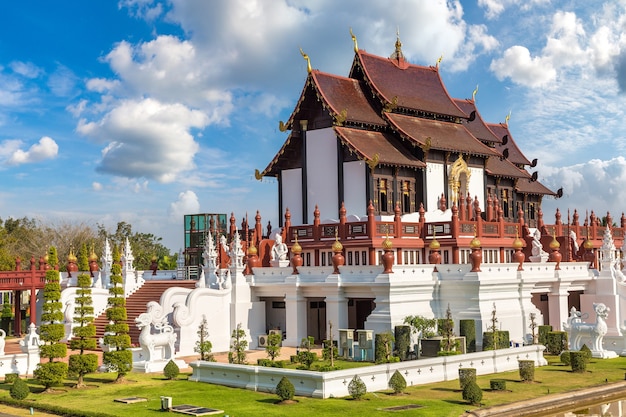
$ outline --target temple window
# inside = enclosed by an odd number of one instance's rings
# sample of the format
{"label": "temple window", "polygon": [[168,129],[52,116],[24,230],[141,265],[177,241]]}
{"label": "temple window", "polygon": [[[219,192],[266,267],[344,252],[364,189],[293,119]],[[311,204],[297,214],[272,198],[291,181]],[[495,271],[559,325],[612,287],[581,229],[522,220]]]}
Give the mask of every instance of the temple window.
{"label": "temple window", "polygon": [[410,213],[414,211],[413,199],[414,192],[414,188],[409,180],[402,180],[401,183],[402,208],[402,213]]}
{"label": "temple window", "polygon": [[500,192],[501,197],[500,199],[501,205],[503,212],[503,217],[507,218],[511,217],[510,208],[509,194],[509,190],[507,189],[501,189]]}
{"label": "temple window", "polygon": [[385,213],[389,211],[388,187],[389,185],[388,179],[384,178],[378,178],[378,209],[379,213]]}
{"label": "temple window", "polygon": [[527,215],[529,220],[535,220],[535,203],[530,202],[530,203],[527,204]]}

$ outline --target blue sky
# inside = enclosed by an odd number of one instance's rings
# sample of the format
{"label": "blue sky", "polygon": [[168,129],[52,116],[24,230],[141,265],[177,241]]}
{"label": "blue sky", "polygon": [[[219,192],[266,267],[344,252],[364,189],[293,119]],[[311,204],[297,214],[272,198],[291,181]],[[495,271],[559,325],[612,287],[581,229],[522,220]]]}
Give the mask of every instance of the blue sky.
{"label": "blue sky", "polygon": [[[67,221],[114,227],[119,220],[131,223],[135,230],[159,235],[173,252],[182,247],[182,215],[196,212],[235,213],[238,225],[247,212],[251,220],[259,209],[264,221],[277,225],[276,182],[254,180],[254,169],[263,170],[287,137],[278,130],[278,121],[288,119],[308,74],[298,48],[303,47],[315,69],[347,76],[353,57],[351,27],[361,48],[384,57],[392,54],[398,28],[406,57],[415,64],[432,65],[442,56],[441,75],[452,97],[469,98],[478,84],[477,105],[484,120],[502,123],[509,112],[511,133],[529,159],[538,158],[539,180],[553,189],[564,187],[564,198],[544,200],[544,219],[552,224],[555,208],[610,214],[618,220],[626,200],[625,118],[626,100],[626,1],[481,0],[475,1],[407,0],[380,2],[313,0],[211,0],[120,0],[70,0],[59,3],[35,0],[0,4],[0,218],[32,216],[48,223]],[[336,213],[321,214],[323,218],[336,217]]]}

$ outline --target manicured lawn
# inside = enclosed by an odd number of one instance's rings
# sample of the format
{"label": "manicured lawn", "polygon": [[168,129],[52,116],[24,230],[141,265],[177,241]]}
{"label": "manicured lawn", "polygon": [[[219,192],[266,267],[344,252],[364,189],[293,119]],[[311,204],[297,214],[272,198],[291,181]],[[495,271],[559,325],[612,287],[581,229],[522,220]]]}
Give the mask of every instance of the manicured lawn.
{"label": "manicured lawn", "polygon": [[[41,386],[29,379],[32,393],[27,400],[36,407],[38,403],[54,404],[77,410],[97,411],[115,416],[162,416],[160,409],[160,395],[173,397],[173,405],[189,404],[220,409],[231,417],[284,416],[390,415],[384,408],[419,404],[422,408],[402,411],[403,416],[457,417],[466,410],[475,409],[462,400],[458,380],[442,383],[408,387],[405,395],[395,396],[388,392],[368,393],[359,401],[344,398],[324,400],[296,397],[297,403],[288,405],[278,405],[276,395],[187,381],[185,374],[175,381],[166,381],[159,375],[130,374],[128,384],[112,384],[113,374],[95,374],[85,379],[92,388],[84,390],[75,390],[68,384],[55,393],[39,393]],[[607,360],[593,360],[588,366],[588,372],[581,374],[572,373],[569,368],[559,363],[556,357],[547,357],[552,363],[545,367],[535,369],[535,383],[521,383],[517,371],[477,377],[478,384],[484,390],[483,405],[488,406],[537,397],[550,393],[569,391],[579,388],[624,380],[626,369],[626,357]],[[489,380],[494,378],[506,379],[507,392],[490,392]],[[114,403],[115,398],[146,397],[149,401],[133,404]],[[0,384],[0,400],[9,397],[9,385]]]}

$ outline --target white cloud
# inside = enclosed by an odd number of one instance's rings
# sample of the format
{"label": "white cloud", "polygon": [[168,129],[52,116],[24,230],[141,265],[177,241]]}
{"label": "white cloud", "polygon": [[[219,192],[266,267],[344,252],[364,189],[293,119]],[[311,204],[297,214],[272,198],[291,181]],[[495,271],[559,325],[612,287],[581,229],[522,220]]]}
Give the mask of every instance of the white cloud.
{"label": "white cloud", "polygon": [[198,146],[189,130],[195,128],[204,128],[208,122],[207,116],[199,111],[190,109],[180,104],[165,104],[153,99],[147,99],[139,101],[129,100],[121,102],[97,122],[80,121],[77,128],[78,132],[106,145],[102,152],[102,159],[98,165],[97,171],[123,177],[155,179],[160,182],[170,182],[176,179],[177,175],[194,167],[193,158],[198,150]]}
{"label": "white cloud", "polygon": [[70,96],[76,93],[76,85],[78,80],[76,76],[67,66],[59,65],[57,69],[51,74],[48,80],[48,86],[55,96],[65,97]]}
{"label": "white cloud", "polygon": [[556,71],[548,60],[541,57],[532,57],[528,49],[518,45],[507,49],[501,58],[491,62],[490,69],[500,81],[510,77],[514,82],[531,87],[540,87],[545,85],[552,81],[556,78]]}
{"label": "white cloud", "polygon": [[626,201],[626,188],[622,186],[626,181],[626,159],[621,156],[608,160],[593,159],[584,163],[546,170],[548,174],[542,182],[555,189],[562,186],[564,195],[562,199],[544,199],[544,219],[550,220],[558,206],[563,214],[568,209],[572,210],[577,209],[582,221],[586,212],[594,209],[596,216],[603,216],[610,212],[614,220],[619,222],[619,218],[624,210],[623,202]]}
{"label": "white cloud", "polygon": [[14,61],[9,64],[14,73],[18,74],[24,77],[33,79],[38,77],[43,74],[43,70],[32,63],[28,62]]}
{"label": "white cloud", "polygon": [[7,161],[7,164],[12,165],[17,165],[40,162],[44,160],[55,158],[58,154],[58,145],[51,137],[43,136],[38,143],[32,145],[28,150],[16,149],[10,156]]}
{"label": "white cloud", "polygon": [[171,222],[180,222],[185,214],[192,214],[200,212],[200,205],[199,200],[196,194],[190,190],[179,193],[177,200],[171,203],[168,211],[168,215]]}
{"label": "white cloud", "polygon": [[163,9],[160,3],[155,4],[154,0],[121,0],[117,3],[119,8],[126,8],[129,10],[129,14],[132,16],[144,19],[148,21],[152,21],[158,17],[163,13]]}
{"label": "white cloud", "polygon": [[97,191],[102,191],[103,187],[103,185],[101,183],[97,182],[93,182],[92,184],[92,188],[93,190],[99,192]]}

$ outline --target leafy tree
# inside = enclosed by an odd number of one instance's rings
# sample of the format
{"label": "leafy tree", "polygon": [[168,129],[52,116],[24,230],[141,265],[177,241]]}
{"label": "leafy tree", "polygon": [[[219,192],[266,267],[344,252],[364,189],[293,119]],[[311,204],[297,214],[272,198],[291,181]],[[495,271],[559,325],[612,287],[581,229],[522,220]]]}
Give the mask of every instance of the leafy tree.
{"label": "leafy tree", "polygon": [[79,272],[80,271],[89,271],[89,255],[86,242],[83,242],[83,243],[80,247],[77,259],[77,264]]}
{"label": "leafy tree", "polygon": [[367,388],[365,384],[358,375],[355,375],[348,385],[348,391],[350,395],[351,395],[353,399],[358,400],[362,398],[367,392]]}
{"label": "leafy tree", "polygon": [[273,333],[268,336],[268,341],[267,345],[265,349],[268,356],[273,362],[276,357],[280,355],[282,336],[280,333]]}
{"label": "leafy tree", "polygon": [[455,351],[456,347],[453,340],[454,336],[454,323],[451,312],[450,306],[448,303],[445,319],[441,320],[440,333],[443,337],[443,351],[448,352]]}
{"label": "leafy tree", "polygon": [[493,337],[493,349],[495,350],[499,349],[500,335],[497,325],[498,321],[496,313],[496,305],[494,301],[493,306],[493,308],[491,316],[491,326],[490,324],[489,329],[492,333]]}
{"label": "leafy tree", "polygon": [[237,328],[233,330],[231,337],[233,340],[231,346],[230,345],[231,350],[229,353],[229,359],[231,359],[233,363],[240,364],[246,364],[246,350],[248,346],[248,341],[245,339],[246,335],[245,331],[242,327],[241,323],[237,323]]}
{"label": "leafy tree", "polygon": [[134,263],[135,268],[139,270],[148,270],[153,256],[163,260],[165,256],[171,257],[169,251],[161,242],[163,238],[147,233],[132,232],[132,224],[123,221],[117,223],[117,227],[114,233],[109,232],[103,225],[98,224],[98,235],[103,242],[106,237],[114,245],[121,247],[125,242],[127,237],[131,247],[135,258]]}
{"label": "leafy tree", "polygon": [[211,353],[212,347],[212,343],[208,339],[209,334],[207,329],[208,325],[205,315],[203,318],[199,326],[197,334],[198,334],[198,340],[194,349],[195,352],[200,354],[200,359],[206,361],[215,361],[213,354]]}
{"label": "leafy tree", "polygon": [[28,385],[25,381],[18,377],[11,386],[10,393],[11,398],[18,400],[25,400],[30,393],[30,390]]}
{"label": "leafy tree", "polygon": [[295,388],[293,384],[287,377],[283,376],[279,382],[276,387],[276,393],[282,401],[292,400],[295,394]]}
{"label": "leafy tree", "polygon": [[105,326],[106,335],[104,338],[104,343],[113,349],[103,354],[103,362],[110,370],[118,373],[116,382],[123,382],[126,374],[132,369],[132,353],[129,349],[130,345],[129,327],[126,321],[127,317],[126,304],[126,300],[124,296],[123,279],[121,274],[120,257],[119,252],[114,246],[113,255],[113,264],[111,268],[111,287],[109,290],[108,307],[106,311],[106,316],[110,323]]}
{"label": "leafy tree", "polygon": [[180,370],[178,366],[174,361],[170,359],[170,360],[166,365],[164,368],[163,373],[165,377],[167,380],[171,380],[176,379],[180,372]]}
{"label": "leafy tree", "polygon": [[73,329],[74,338],[70,340],[70,348],[74,350],[79,350],[79,354],[70,355],[69,360],[69,374],[78,377],[76,388],[84,387],[84,375],[95,372],[98,365],[98,358],[95,353],[85,354],[84,350],[95,350],[97,346],[95,337],[96,333],[96,327],[93,322],[94,320],[94,309],[92,305],[91,286],[91,278],[89,274],[82,273],[77,276],[77,286],[75,302],[76,303],[75,310],[74,323],[78,325]]}
{"label": "leafy tree", "polygon": [[311,348],[314,343],[314,339],[311,335],[301,340],[300,349],[297,355],[298,361],[300,363],[307,369],[311,369],[310,368],[313,362],[317,360],[317,355],[315,352],[311,352]]}
{"label": "leafy tree", "polygon": [[40,332],[40,339],[46,343],[40,349],[40,357],[49,359],[47,363],[40,363],[34,371],[34,375],[44,386],[47,391],[53,386],[60,383],[67,377],[68,371],[68,364],[61,362],[55,362],[55,359],[65,358],[67,351],[67,345],[60,342],[64,336],[64,329],[61,299],[61,291],[59,271],[53,268],[58,263],[56,248],[51,246],[48,252],[48,261],[52,268],[46,272],[46,282],[43,291],[43,295],[44,303],[42,309]]}

